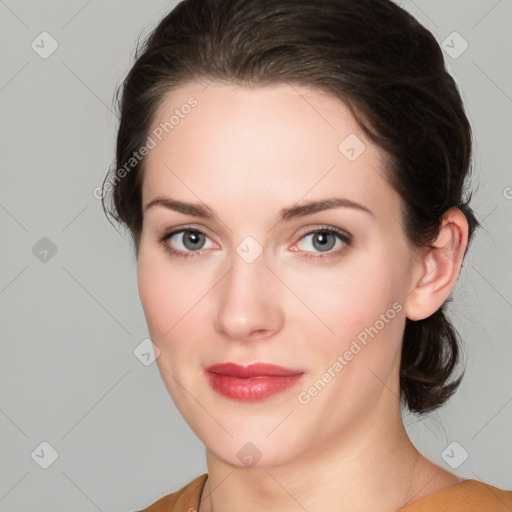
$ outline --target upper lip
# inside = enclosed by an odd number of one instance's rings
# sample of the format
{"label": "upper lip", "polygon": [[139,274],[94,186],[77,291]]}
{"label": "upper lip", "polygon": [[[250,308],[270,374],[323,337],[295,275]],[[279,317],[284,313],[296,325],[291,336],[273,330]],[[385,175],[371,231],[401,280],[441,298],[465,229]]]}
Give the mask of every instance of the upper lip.
{"label": "upper lip", "polygon": [[277,365],[262,363],[256,363],[245,366],[241,366],[231,362],[226,363],[222,363],[209,366],[206,370],[211,373],[241,378],[259,377],[268,376],[289,376],[301,374],[305,372],[298,370],[285,368]]}

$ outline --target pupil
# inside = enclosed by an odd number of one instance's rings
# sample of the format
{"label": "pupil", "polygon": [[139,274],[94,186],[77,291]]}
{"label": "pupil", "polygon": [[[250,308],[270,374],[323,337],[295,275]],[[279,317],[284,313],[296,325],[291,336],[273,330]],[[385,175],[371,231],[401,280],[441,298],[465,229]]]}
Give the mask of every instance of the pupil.
{"label": "pupil", "polygon": [[[330,233],[319,233],[318,232],[317,237],[318,242],[319,240],[320,248],[326,249],[326,245],[329,245],[328,242],[327,238],[330,236],[332,237],[334,236]],[[327,247],[327,250],[331,248],[332,248],[332,243],[330,247]]]}
{"label": "pupil", "polygon": [[193,246],[198,244],[199,243],[201,238],[201,234],[196,232],[188,232],[189,234],[185,238],[185,246],[189,249],[196,249],[198,248]]}

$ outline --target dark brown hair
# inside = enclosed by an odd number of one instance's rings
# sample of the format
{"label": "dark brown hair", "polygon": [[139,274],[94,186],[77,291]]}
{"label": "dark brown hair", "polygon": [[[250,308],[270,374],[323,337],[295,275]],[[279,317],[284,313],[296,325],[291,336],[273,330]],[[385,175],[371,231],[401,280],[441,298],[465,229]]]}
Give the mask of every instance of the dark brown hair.
{"label": "dark brown hair", "polygon": [[[465,186],[471,160],[472,134],[456,84],[445,68],[442,52],[433,35],[404,10],[389,0],[183,0],[167,15],[150,34],[136,54],[136,61],[121,86],[122,92],[118,105],[120,114],[115,166],[104,179],[102,201],[105,212],[129,228],[138,254],[142,222],[141,187],[144,159],[133,161],[129,170],[125,165],[145,143],[157,110],[171,90],[188,81],[205,78],[250,87],[282,83],[302,85],[333,94],[349,107],[363,130],[384,152],[388,159],[388,180],[402,198],[404,230],[411,243],[418,247],[431,245],[439,230],[441,217],[452,205],[461,209],[468,221],[470,239],[478,223],[469,206]],[[440,407],[457,389],[464,373],[450,381],[460,355],[458,334],[443,312],[445,304],[429,317],[419,321],[406,320],[400,372],[401,398],[410,411],[426,413]],[[105,192],[111,192],[111,207],[105,205]]]}

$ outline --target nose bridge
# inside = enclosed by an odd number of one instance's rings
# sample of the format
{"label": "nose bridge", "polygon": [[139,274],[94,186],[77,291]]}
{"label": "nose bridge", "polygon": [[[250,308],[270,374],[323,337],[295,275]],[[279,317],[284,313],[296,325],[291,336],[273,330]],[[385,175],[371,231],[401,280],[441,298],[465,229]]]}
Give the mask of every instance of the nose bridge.
{"label": "nose bridge", "polygon": [[280,329],[283,316],[278,299],[279,295],[273,282],[273,275],[267,267],[267,261],[263,250],[258,251],[252,240],[245,240],[240,243],[231,259],[231,269],[220,284],[218,306],[216,314],[216,328],[232,339],[244,340],[267,335]]}

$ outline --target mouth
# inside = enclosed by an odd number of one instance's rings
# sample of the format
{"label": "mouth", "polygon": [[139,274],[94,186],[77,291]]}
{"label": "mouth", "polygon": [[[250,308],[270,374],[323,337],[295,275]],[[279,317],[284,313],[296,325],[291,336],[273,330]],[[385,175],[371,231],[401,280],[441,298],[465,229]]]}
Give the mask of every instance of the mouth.
{"label": "mouth", "polygon": [[263,363],[257,363],[246,366],[241,366],[234,363],[224,363],[211,366],[204,370],[208,381],[213,390],[225,397],[235,400],[250,402],[262,400],[285,391],[298,383],[304,375],[304,371],[286,368],[275,365]]}

